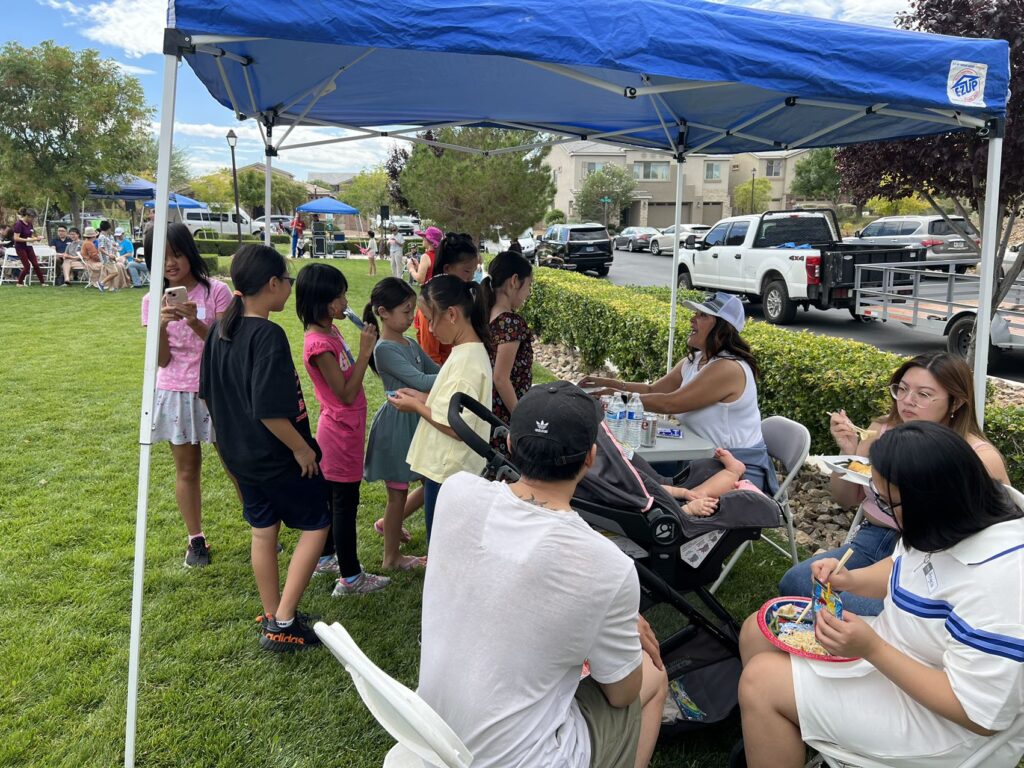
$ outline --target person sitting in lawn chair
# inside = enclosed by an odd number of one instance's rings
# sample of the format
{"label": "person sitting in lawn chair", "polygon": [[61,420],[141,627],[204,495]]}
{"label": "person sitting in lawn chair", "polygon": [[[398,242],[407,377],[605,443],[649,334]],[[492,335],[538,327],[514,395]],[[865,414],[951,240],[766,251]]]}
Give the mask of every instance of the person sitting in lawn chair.
{"label": "person sitting in lawn chair", "polygon": [[419,694],[449,724],[474,756],[474,767],[564,768],[585,765],[619,768],[647,767],[657,740],[668,683],[653,632],[639,613],[640,587],[633,561],[585,522],[570,506],[576,487],[594,461],[601,406],[569,381],[533,386],[512,413],[509,450],[523,476],[510,485],[463,472],[450,477],[440,489],[424,587]]}

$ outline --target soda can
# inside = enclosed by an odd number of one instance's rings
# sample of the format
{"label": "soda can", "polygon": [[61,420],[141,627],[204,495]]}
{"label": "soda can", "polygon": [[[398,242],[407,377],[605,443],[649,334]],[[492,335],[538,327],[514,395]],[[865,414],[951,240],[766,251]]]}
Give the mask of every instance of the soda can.
{"label": "soda can", "polygon": [[607,394],[601,396],[600,400],[602,407],[602,409],[606,414],[610,405],[612,396]]}
{"label": "soda can", "polygon": [[641,442],[640,447],[645,448],[652,448],[656,446],[657,440],[658,417],[656,413],[645,412],[641,427]]}

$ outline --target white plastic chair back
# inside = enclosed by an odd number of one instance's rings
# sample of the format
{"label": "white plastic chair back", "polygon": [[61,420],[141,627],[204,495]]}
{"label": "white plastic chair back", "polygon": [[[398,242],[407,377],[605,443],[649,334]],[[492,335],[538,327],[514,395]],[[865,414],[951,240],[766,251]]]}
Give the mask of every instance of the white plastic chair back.
{"label": "white plastic chair back", "polygon": [[1024,493],[1016,489],[1009,485],[1004,485],[1004,487],[1014,503],[1024,512]]}
{"label": "white plastic chair back", "polygon": [[[317,622],[313,628],[327,648],[345,667],[370,712],[404,750],[414,755],[426,765],[441,768],[470,768],[473,757],[453,731],[436,712],[413,691],[387,675],[365,655],[341,624]],[[405,762],[411,766],[417,763]]]}

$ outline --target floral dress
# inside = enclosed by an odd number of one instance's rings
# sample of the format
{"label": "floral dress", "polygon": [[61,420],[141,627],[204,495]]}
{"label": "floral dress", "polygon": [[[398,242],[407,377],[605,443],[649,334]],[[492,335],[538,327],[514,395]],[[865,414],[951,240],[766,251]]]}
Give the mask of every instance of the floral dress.
{"label": "floral dress", "polygon": [[[532,333],[521,316],[513,312],[504,312],[495,318],[490,324],[491,337],[494,350],[491,355],[492,367],[496,359],[497,348],[502,344],[520,342],[510,374],[510,380],[518,400],[532,387],[532,368],[534,356],[532,345]],[[511,413],[500,397],[497,388],[493,389],[493,413],[505,423],[509,422]],[[504,439],[498,439],[491,444],[504,451]]]}

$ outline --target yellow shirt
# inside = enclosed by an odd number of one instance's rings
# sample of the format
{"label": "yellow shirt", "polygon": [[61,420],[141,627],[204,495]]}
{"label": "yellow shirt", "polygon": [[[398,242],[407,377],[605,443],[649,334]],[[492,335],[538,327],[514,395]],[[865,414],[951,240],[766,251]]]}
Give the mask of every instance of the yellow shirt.
{"label": "yellow shirt", "polygon": [[[432,421],[449,426],[447,414],[451,399],[457,391],[469,395],[490,410],[492,406],[492,369],[489,357],[482,342],[460,344],[454,347],[448,359],[441,368],[426,401]],[[461,470],[480,475],[486,465],[485,458],[472,451],[466,444],[443,433],[422,418],[418,425],[407,455],[407,461],[414,472],[439,483]],[[466,411],[462,411],[466,422],[485,442],[490,440],[490,424]]]}

